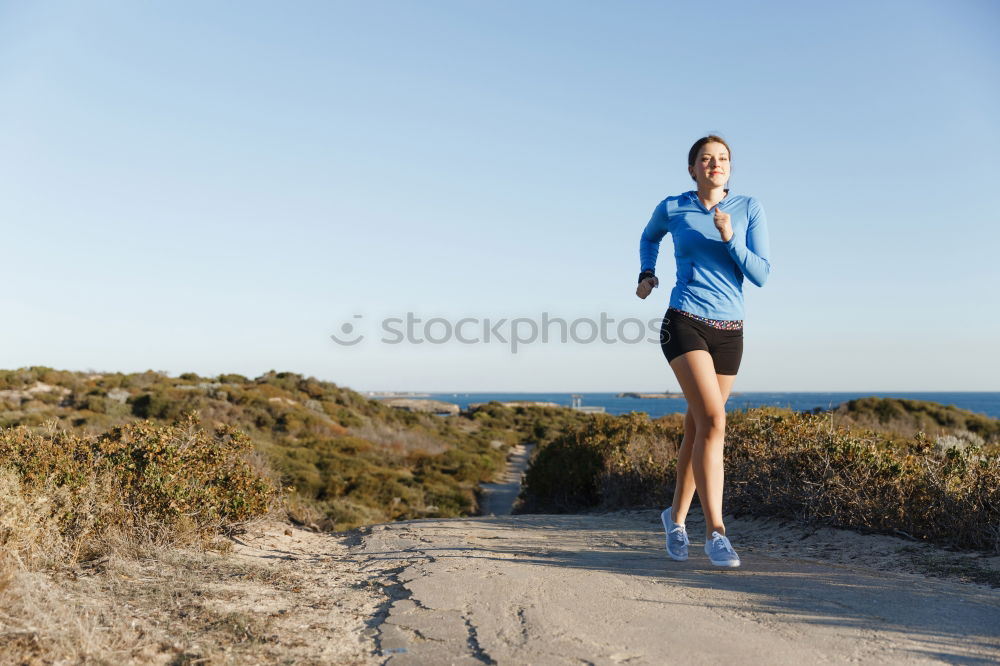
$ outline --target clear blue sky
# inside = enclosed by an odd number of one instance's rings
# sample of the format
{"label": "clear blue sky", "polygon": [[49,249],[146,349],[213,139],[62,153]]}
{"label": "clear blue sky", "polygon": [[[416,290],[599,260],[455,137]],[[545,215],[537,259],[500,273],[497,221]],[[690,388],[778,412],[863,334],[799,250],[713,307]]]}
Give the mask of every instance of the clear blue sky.
{"label": "clear blue sky", "polygon": [[[745,355],[735,390],[1000,390],[999,280],[1000,4],[993,2],[294,2],[24,2],[0,2],[0,219],[5,230],[0,368],[43,365],[67,369],[259,374],[273,368],[312,375],[357,389],[565,391],[677,390],[657,344],[529,343],[514,353],[503,343],[385,344],[380,322],[388,316],[503,318],[662,318],[670,283],[642,302],[635,297],[639,235],[657,201],[691,188],[684,161],[691,142],[707,132],[721,132],[733,145],[733,191],[756,195],[767,208],[774,268],[763,290],[746,283]],[[350,348],[331,341],[345,321],[366,337]],[[668,235],[657,271],[671,283],[674,267]]]}

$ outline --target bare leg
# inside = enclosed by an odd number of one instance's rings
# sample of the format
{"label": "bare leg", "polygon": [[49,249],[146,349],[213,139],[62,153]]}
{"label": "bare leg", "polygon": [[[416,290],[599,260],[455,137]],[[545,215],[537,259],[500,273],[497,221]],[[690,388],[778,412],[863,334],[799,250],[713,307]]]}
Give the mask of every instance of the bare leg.
{"label": "bare leg", "polygon": [[[684,433],[682,443],[678,453],[677,466],[677,479],[673,501],[671,517],[676,523],[683,523],[692,503],[696,487],[691,459],[696,430],[696,425],[692,409],[689,405],[684,420]],[[716,374],[723,404],[727,401],[737,375],[720,375]]]}
{"label": "bare leg", "polygon": [[[722,518],[722,502],[724,478],[723,453],[725,425],[725,402],[723,390],[731,388],[735,376],[723,376],[729,387],[723,387],[710,355],[704,350],[694,350],[675,358],[670,364],[677,377],[689,406],[689,412],[694,422],[694,434],[685,456],[684,447],[688,440],[687,429],[678,462],[678,486],[675,492],[674,520],[685,517],[691,501],[692,490],[690,480],[694,481],[706,520],[706,536],[715,531],[725,535],[725,528]],[[679,500],[686,501],[687,506],[676,506]]]}
{"label": "bare leg", "polygon": [[696,430],[694,418],[691,408],[689,404],[684,420],[683,441],[678,453],[676,471],[676,482],[671,514],[672,520],[677,523],[684,523],[694,497],[696,487],[693,470],[691,463],[691,454]]}

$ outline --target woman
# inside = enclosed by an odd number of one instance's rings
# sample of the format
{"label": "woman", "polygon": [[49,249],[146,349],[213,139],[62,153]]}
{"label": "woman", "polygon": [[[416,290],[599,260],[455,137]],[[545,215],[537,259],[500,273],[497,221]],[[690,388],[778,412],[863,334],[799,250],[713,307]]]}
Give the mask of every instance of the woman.
{"label": "woman", "polygon": [[641,237],[638,297],[645,299],[659,283],[654,271],[661,239],[668,231],[673,237],[677,274],[661,329],[661,348],[677,378],[687,401],[683,441],[677,458],[677,481],[672,505],[660,514],[666,533],[666,550],[671,558],[682,561],[689,557],[685,521],[696,487],[706,522],[705,552],[716,566],[739,567],[740,561],[727,536],[722,514],[724,473],[723,452],[726,413],[724,409],[742,358],[744,300],[741,286],[745,277],[760,288],[770,273],[768,238],[764,210],[754,197],[729,193],[730,148],[722,138],[711,134],[696,141],[688,154],[688,170],[698,189],[665,199],[657,206]]}

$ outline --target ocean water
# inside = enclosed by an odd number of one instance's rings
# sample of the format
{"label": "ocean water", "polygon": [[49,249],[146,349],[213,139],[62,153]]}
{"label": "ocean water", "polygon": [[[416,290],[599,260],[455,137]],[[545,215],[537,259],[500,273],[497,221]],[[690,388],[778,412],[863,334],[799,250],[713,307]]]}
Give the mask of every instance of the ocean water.
{"label": "ocean water", "polygon": [[[952,405],[994,418],[1000,418],[1000,392],[829,392],[735,392],[727,401],[727,411],[767,405],[791,408],[798,411],[810,410],[817,407],[828,409],[853,399],[870,396],[915,399]],[[670,413],[684,412],[688,408],[684,398],[653,399],[619,398],[616,393],[581,393],[583,406],[603,406],[608,414],[622,414],[634,411],[645,412],[654,418]],[[430,398],[460,405],[464,409],[470,403],[498,401],[526,400],[551,402],[567,406],[571,404],[572,393],[431,393]]]}

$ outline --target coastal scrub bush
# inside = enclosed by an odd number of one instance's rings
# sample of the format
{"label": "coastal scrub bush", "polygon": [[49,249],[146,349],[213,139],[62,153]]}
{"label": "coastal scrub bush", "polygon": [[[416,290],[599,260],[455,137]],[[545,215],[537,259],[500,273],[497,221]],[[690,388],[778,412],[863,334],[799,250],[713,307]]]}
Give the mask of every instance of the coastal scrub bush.
{"label": "coastal scrub bush", "polygon": [[[828,415],[798,414],[787,409],[758,408],[732,412],[727,417],[726,452],[726,507],[729,511],[759,516],[774,516],[835,527],[905,534],[944,545],[1000,552],[1000,457],[974,444],[943,449],[921,432],[905,443],[871,431],[834,427]],[[603,416],[540,447],[525,479],[521,512],[566,511],[593,508],[611,509],[642,506],[665,506],[673,495],[675,459],[683,434],[681,418],[648,421],[633,415],[619,417]]]}
{"label": "coastal scrub bush", "polygon": [[[327,529],[345,529],[368,523],[400,519],[465,515],[477,512],[479,484],[494,480],[504,469],[509,448],[521,442],[546,442],[592,417],[566,408],[504,405],[495,401],[450,417],[400,410],[333,383],[289,372],[271,371],[252,379],[229,373],[210,378],[188,373],[176,378],[154,370],[134,374],[54,371],[45,367],[0,372],[0,384],[9,388],[0,397],[9,407],[0,411],[0,426],[27,426],[38,433],[48,433],[52,422],[83,437],[96,437],[118,426],[125,427],[145,419],[152,423],[173,423],[187,413],[196,413],[203,424],[225,424],[247,434],[282,486],[295,488],[284,496],[289,514],[298,521]],[[36,387],[41,380],[49,382],[43,391]]]}
{"label": "coastal scrub bush", "polygon": [[113,543],[206,543],[244,521],[267,512],[275,496],[276,487],[252,461],[252,447],[246,435],[224,425],[207,434],[189,414],[184,423],[163,426],[144,421],[117,427],[100,436],[84,436],[60,429],[46,435],[22,426],[0,430],[0,550],[21,560],[70,562],[98,556]]}
{"label": "coastal scrub bush", "polygon": [[1000,444],[1000,420],[950,405],[944,405],[934,402],[909,399],[866,397],[847,401],[831,411],[837,423],[850,427],[870,429],[889,434],[902,439],[913,438],[919,431],[931,435],[948,435],[958,431],[965,431],[982,438],[984,444]]}

